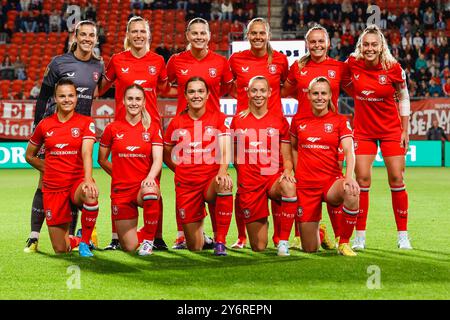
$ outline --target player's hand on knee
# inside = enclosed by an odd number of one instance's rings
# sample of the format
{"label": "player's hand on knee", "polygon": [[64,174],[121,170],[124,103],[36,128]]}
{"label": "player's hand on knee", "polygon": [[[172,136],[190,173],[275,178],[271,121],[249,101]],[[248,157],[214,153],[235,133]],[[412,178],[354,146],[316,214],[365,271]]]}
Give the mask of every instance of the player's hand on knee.
{"label": "player's hand on knee", "polygon": [[223,173],[219,172],[215,179],[215,180],[219,187],[223,189],[223,190],[227,190],[231,191],[233,186],[233,183],[231,178],[229,174],[225,172],[226,173]]}
{"label": "player's hand on knee", "polygon": [[359,195],[360,191],[360,188],[357,182],[352,178],[345,178],[343,183],[344,185],[344,191],[348,194],[352,196],[356,196]]}
{"label": "player's hand on knee", "polygon": [[94,181],[92,180],[88,180],[83,183],[82,190],[84,194],[87,198],[93,198],[97,199],[99,195],[99,192],[97,187]]}
{"label": "player's hand on knee", "polygon": [[286,170],[284,170],[278,181],[280,183],[284,180],[291,183],[296,184],[296,180],[292,173]]}
{"label": "player's hand on knee", "polygon": [[153,188],[157,187],[157,183],[155,179],[156,178],[150,177],[146,177],[141,183],[141,187],[144,188]]}

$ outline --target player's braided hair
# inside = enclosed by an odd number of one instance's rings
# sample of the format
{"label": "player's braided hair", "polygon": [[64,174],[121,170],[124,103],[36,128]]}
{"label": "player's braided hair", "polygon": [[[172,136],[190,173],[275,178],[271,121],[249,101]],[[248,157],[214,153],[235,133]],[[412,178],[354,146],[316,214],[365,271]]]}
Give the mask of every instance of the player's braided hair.
{"label": "player's braided hair", "polygon": [[150,49],[151,35],[149,23],[147,20],[139,16],[132,16],[134,17],[130,18],[127,24],[126,31],[127,35],[126,33],[124,40],[124,50],[128,50],[132,47],[128,38],[128,34],[130,27],[131,24],[135,22],[143,22],[145,26],[145,28],[147,32],[147,36],[148,40],[146,44],[146,51],[149,51]]}
{"label": "player's braided hair", "polygon": [[381,51],[379,59],[383,69],[387,70],[394,65],[397,61],[392,55],[387,44],[386,38],[377,25],[372,24],[368,26],[361,34],[358,39],[357,43],[355,47],[355,51],[350,55],[354,57],[358,60],[364,59],[362,51],[362,44],[364,36],[368,34],[375,34],[379,36],[381,44]]}
{"label": "player's braided hair", "polygon": [[[197,17],[192,19],[191,19],[188,24],[186,30],[186,34],[190,31],[191,25],[192,25],[197,23],[204,24],[208,32],[208,42],[209,42],[211,35],[209,26],[208,21],[202,18]],[[190,43],[189,43],[186,48],[186,50],[190,50],[192,46]]]}
{"label": "player's braided hair", "polygon": [[331,85],[329,81],[326,77],[322,76],[318,76],[320,77],[317,77],[312,80],[311,81],[308,86],[308,91],[311,91],[314,85],[318,83],[327,83],[329,89],[330,95],[330,99],[328,103],[328,109],[330,109],[334,112],[336,112],[336,108],[333,103],[331,98],[332,94]]}
{"label": "player's braided hair", "polygon": [[[248,91],[255,81],[260,80],[265,81],[267,85],[268,89],[270,89],[270,86],[268,81],[267,78],[261,75],[258,75],[253,77],[249,80],[248,87]],[[240,118],[244,118],[248,116],[251,112],[250,107],[248,107],[248,108],[240,112],[239,115]],[[249,103],[250,105],[250,102]]]}
{"label": "player's braided hair", "polygon": [[[305,39],[308,44],[308,38],[311,32],[319,30],[324,32],[326,41],[326,45],[327,49],[328,49],[330,41],[329,39],[329,35],[327,31],[324,27],[319,24],[315,24],[314,26],[309,29],[305,36]],[[311,56],[309,50],[305,55],[298,60],[298,64],[299,70],[300,72],[311,59]]]}
{"label": "player's braided hair", "polygon": [[[75,34],[75,38],[77,36],[82,25],[92,25],[95,31],[95,35],[96,39],[98,35],[97,32],[97,27],[95,23],[95,22],[88,20],[83,20],[79,22],[78,22],[75,27],[74,30]],[[77,41],[73,41],[70,47],[69,51],[72,53],[73,53],[76,51],[77,47],[78,46]],[[93,52],[92,53],[92,57],[97,60],[101,60],[102,59]]]}
{"label": "player's braided hair", "polygon": [[258,17],[253,19],[248,23],[247,28],[247,37],[248,39],[248,34],[251,27],[254,23],[263,23],[265,27],[266,31],[268,35],[267,47],[268,59],[268,64],[271,64],[273,59],[273,49],[270,43],[270,34],[271,36],[270,26],[268,22],[264,18]]}
{"label": "player's braided hair", "polygon": [[140,85],[136,84],[132,84],[125,89],[124,94],[124,100],[127,93],[130,89],[136,89],[142,92],[142,93],[144,97],[144,105],[142,109],[141,110],[141,121],[143,126],[146,132],[150,127],[151,123],[151,118],[145,106],[145,93],[144,88]]}

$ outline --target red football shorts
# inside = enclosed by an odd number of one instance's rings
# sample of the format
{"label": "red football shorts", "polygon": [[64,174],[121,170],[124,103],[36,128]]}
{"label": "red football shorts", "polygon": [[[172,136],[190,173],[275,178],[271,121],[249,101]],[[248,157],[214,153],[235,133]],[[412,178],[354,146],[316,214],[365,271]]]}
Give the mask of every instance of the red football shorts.
{"label": "red football shorts", "polygon": [[280,178],[280,174],[269,176],[265,183],[258,188],[254,190],[248,191],[239,186],[239,192],[237,197],[238,199],[241,212],[239,213],[243,215],[246,224],[265,218],[269,216],[269,209],[268,204],[269,196],[269,192],[275,182]]}
{"label": "red football shorts", "polygon": [[211,184],[212,179],[206,179],[206,182],[198,183],[186,184],[182,184],[178,182],[175,184],[176,198],[176,213],[182,224],[185,224],[197,222],[205,218],[207,214],[205,207],[205,201],[208,189]]}
{"label": "red football shorts", "polygon": [[371,139],[359,139],[355,138],[355,155],[376,155],[378,150],[378,143],[379,143],[381,151],[383,157],[398,156],[405,156],[406,152],[405,148],[400,145],[400,140],[393,140]]}
{"label": "red football shorts", "polygon": [[43,204],[46,221],[48,226],[54,226],[66,224],[72,222],[72,209],[71,205],[75,202],[74,199],[75,193],[80,184],[84,181],[80,179],[73,184],[71,188],[63,191],[51,191],[43,190]]}
{"label": "red football shorts", "polygon": [[306,222],[320,222],[322,218],[322,202],[327,202],[327,194],[329,190],[333,185],[336,181],[343,178],[342,176],[337,176],[329,179],[329,181],[321,188],[301,188],[297,187],[298,208],[296,217],[295,218],[296,221],[301,223]]}

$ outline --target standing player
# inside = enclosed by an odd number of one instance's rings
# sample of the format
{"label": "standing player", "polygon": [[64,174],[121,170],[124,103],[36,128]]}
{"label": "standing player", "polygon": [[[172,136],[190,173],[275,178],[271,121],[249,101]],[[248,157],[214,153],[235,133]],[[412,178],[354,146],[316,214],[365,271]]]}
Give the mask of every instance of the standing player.
{"label": "standing player", "polygon": [[[159,201],[160,194],[158,177],[162,167],[163,142],[159,123],[152,120],[145,106],[145,89],[136,83],[125,89],[124,96],[124,103],[126,110],[125,119],[112,122],[105,129],[100,144],[98,162],[107,173],[112,176],[111,191],[111,210],[121,246],[124,251],[134,251],[142,242],[138,255],[152,255],[153,246],[159,213]],[[138,216],[138,206],[143,207],[143,216],[144,226],[141,232],[137,232]],[[107,159],[112,152],[112,163]]]}
{"label": "standing player", "polygon": [[[330,45],[330,41],[328,33],[326,29],[318,24],[309,29],[305,36],[306,46],[308,50],[306,54],[290,67],[288,77],[283,86],[282,91],[282,96],[285,97],[297,93],[296,97],[298,101],[298,109],[295,117],[300,118],[312,117],[312,113],[308,97],[308,87],[313,78],[320,76],[326,77],[330,83],[332,92],[332,101],[335,106],[338,106],[338,100],[340,92],[340,88],[348,84],[349,80],[349,73],[348,66],[343,62],[337,61],[327,56]],[[338,243],[339,231],[339,222],[343,210],[339,207],[336,208],[327,203],[327,208],[332,225],[336,240]],[[334,245],[329,239],[326,232],[326,228],[324,224],[320,224],[321,231],[324,235],[323,240],[322,247],[326,249],[333,249]],[[296,247],[301,247],[298,226],[296,223],[294,245]],[[343,154],[339,152],[341,164],[344,159]],[[296,150],[293,150],[294,159],[297,157]]]}
{"label": "standing player", "polygon": [[[332,98],[331,83],[324,77],[317,77],[310,82],[308,96],[313,116],[304,118],[297,117],[293,119],[290,130],[293,147],[297,149],[298,155],[296,162],[297,195],[299,200],[299,209],[297,217],[299,224],[302,246],[304,252],[317,252],[322,241],[319,229],[323,201],[335,206],[343,205],[343,220],[341,234],[339,241],[338,253],[347,256],[356,256],[349,244],[358,212],[358,201],[359,187],[353,177],[355,161],[353,146],[352,130],[345,116],[336,114]],[[338,162],[338,148],[341,143],[346,159],[346,173],[344,178]]]}
{"label": "standing player", "polygon": [[[384,36],[377,26],[373,25],[366,28],[359,38],[355,50],[351,55],[347,62],[351,71],[353,92],[355,103],[354,126],[356,162],[356,178],[361,189],[360,204],[360,212],[356,226],[356,235],[353,248],[357,250],[365,249],[365,232],[369,201],[369,192],[371,181],[371,169],[379,146],[383,156],[388,175],[388,179],[391,190],[392,202],[398,233],[398,240],[397,244],[400,249],[412,249],[408,236],[407,228],[408,212],[408,197],[405,186],[403,176],[405,168],[405,155],[408,149],[409,141],[408,131],[410,108],[409,94],[407,88],[405,74],[400,65],[391,54]],[[395,97],[400,101],[396,102]]]}
{"label": "standing player", "polygon": [[[93,52],[97,39],[97,31],[95,23],[90,21],[80,21],[75,28],[75,38],[68,53],[54,57],[46,69],[38,98],[36,104],[34,127],[45,117],[55,113],[55,102],[53,97],[55,92],[55,86],[58,81],[63,78],[68,78],[75,84],[78,95],[77,103],[75,111],[83,115],[90,116],[92,103],[94,97],[94,93],[104,71],[104,67],[102,61]],[[39,234],[45,218],[42,201],[42,173],[34,196],[31,214],[31,233],[24,250],[26,252],[36,252],[38,247]],[[74,234],[76,227],[78,212],[74,207],[72,224],[70,228],[70,235]],[[41,158],[45,152],[41,150]],[[97,246],[96,240],[94,243]]]}
{"label": "standing player", "polygon": [[[106,69],[105,77],[101,84],[100,95],[104,94],[113,83],[115,83],[115,102],[116,106],[115,115],[115,120],[124,120],[126,113],[124,105],[124,93],[126,88],[133,84],[137,84],[143,87],[145,92],[146,108],[153,121],[160,123],[160,115],[157,108],[157,93],[165,90],[167,83],[167,75],[163,57],[150,51],[150,45],[151,35],[148,21],[138,16],[134,16],[128,21],[126,36],[124,40],[124,51],[113,55]],[[162,199],[160,196],[160,214],[157,233],[154,243],[155,249],[167,250],[167,246],[162,238],[162,228],[163,216]],[[112,220],[112,241],[104,250],[114,250],[118,248],[119,244],[117,232],[116,232],[114,223]]]}
{"label": "standing player", "polygon": [[[222,94],[229,91],[233,80],[233,76],[226,58],[208,49],[208,44],[211,37],[208,22],[201,18],[194,18],[188,24],[186,32],[186,38],[189,44],[186,51],[173,55],[169,60],[167,64],[167,70],[169,81],[173,87],[168,93],[168,95],[177,96],[178,100],[177,109],[177,114],[185,110],[187,105],[185,97],[185,87],[188,80],[194,76],[202,77],[206,82],[209,89],[209,97],[207,101],[207,110],[213,110],[220,111],[220,98]],[[184,236],[181,225],[181,221],[177,219],[178,233],[174,248],[180,249],[185,248]],[[211,216],[213,227],[213,232],[216,232],[214,215]],[[210,208],[210,211],[214,211],[214,208]]]}
{"label": "standing player", "polygon": [[[248,97],[247,92],[250,79],[258,75],[264,76],[268,81],[272,92],[268,101],[269,112],[283,118],[283,114],[281,102],[280,87],[287,77],[289,65],[286,56],[272,49],[269,41],[271,36],[269,23],[263,18],[255,18],[248,23],[247,28],[247,37],[250,45],[250,49],[235,53],[230,57],[229,61],[231,69],[235,78],[232,94],[237,98],[237,106],[236,115],[248,108]],[[281,211],[281,203],[278,201],[271,201],[274,224],[274,235],[272,237],[276,247],[278,244],[280,226],[279,219]],[[238,239],[232,248],[243,248],[246,242],[245,225],[239,214],[235,215],[238,228]],[[238,213],[239,203],[239,198],[237,195],[236,200],[236,210]]]}
{"label": "standing player", "polygon": [[[76,113],[75,108],[77,104],[77,93],[75,84],[71,80],[62,79],[56,84],[54,98],[56,105],[56,112],[39,123],[30,139],[26,152],[26,161],[43,173],[43,207],[53,248],[56,253],[70,252],[79,242],[79,254],[83,257],[93,256],[89,248],[90,239],[98,214],[98,189],[92,177],[92,153],[95,140],[95,126],[92,118]],[[72,220],[71,211],[71,205],[82,207],[82,236],[81,241],[69,236],[69,226]],[[36,156],[41,148],[45,143],[45,161]]]}
{"label": "standing player", "polygon": [[210,211],[210,215],[215,215],[216,227],[214,250],[215,255],[223,256],[227,254],[225,244],[233,209],[232,180],[227,172],[231,150],[231,141],[230,134],[225,124],[226,116],[218,110],[206,108],[209,91],[206,81],[200,77],[192,77],[185,84],[185,98],[188,104],[187,109],[175,117],[170,123],[165,134],[164,161],[170,169],[175,172],[176,210],[182,225],[186,240],[187,248],[192,251],[197,251],[202,249],[204,245],[203,220],[206,215],[205,202],[213,204],[214,211]]}
{"label": "standing player", "polygon": [[268,205],[268,198],[281,202],[280,228],[278,250],[278,256],[289,256],[288,242],[297,209],[297,203],[295,179],[292,175],[293,165],[291,155],[291,147],[289,135],[289,124],[285,118],[269,112],[268,103],[271,93],[268,81],[264,76],[256,76],[248,83],[248,109],[244,110],[234,117],[231,127],[235,134],[235,163],[238,182],[239,208],[240,212],[235,213],[241,215],[247,228],[251,247],[253,251],[263,251],[267,246],[268,223],[267,218],[269,214]]}

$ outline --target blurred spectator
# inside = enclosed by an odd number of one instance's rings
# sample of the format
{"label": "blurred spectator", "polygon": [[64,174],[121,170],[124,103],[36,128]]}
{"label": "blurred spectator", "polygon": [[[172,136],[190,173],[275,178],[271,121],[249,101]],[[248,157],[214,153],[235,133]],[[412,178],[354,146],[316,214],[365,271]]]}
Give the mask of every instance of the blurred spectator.
{"label": "blurred spectator", "polygon": [[423,32],[425,31],[423,26],[420,22],[419,19],[414,19],[412,24],[411,29],[410,28],[412,34],[416,34],[417,31],[421,35],[425,33]]}
{"label": "blurred spectator", "polygon": [[101,51],[102,45],[106,43],[106,33],[100,21],[99,23],[98,21],[97,26],[98,41],[100,49]]}
{"label": "blurred spectator", "polygon": [[49,26],[50,32],[61,32],[61,18],[56,9],[54,9],[52,13],[49,17]]}
{"label": "blurred spectator", "polygon": [[243,34],[245,26],[245,25],[237,20],[234,20],[232,24],[230,29],[232,40],[236,40],[235,41],[239,40],[243,40]]}
{"label": "blurred spectator", "polygon": [[151,8],[152,10],[152,7],[154,0],[143,0],[144,5],[144,9],[150,10]]}
{"label": "blurred spectator", "polygon": [[341,43],[341,38],[339,36],[339,32],[335,31],[333,34],[333,36],[330,40],[331,46],[332,49],[337,47],[338,44]]}
{"label": "blurred spectator", "polygon": [[340,52],[341,61],[345,61],[348,57],[353,51],[354,50],[353,45],[350,44],[347,38],[344,38],[342,41],[342,46]]}
{"label": "blurred spectator", "polygon": [[418,84],[417,92],[417,96],[422,97],[429,97],[430,95],[427,87],[427,83],[423,81],[420,81]]}
{"label": "blurred spectator", "polygon": [[298,14],[294,9],[292,6],[288,6],[285,12],[282,22],[283,31],[296,31],[296,28],[299,22],[299,18]]}
{"label": "blurred spectator", "polygon": [[298,25],[297,29],[297,33],[299,36],[304,38],[308,30],[308,26],[306,25],[305,24],[303,19],[300,19],[299,25]]}
{"label": "blurred spectator", "polygon": [[9,28],[7,23],[0,25],[0,33],[5,33],[6,35],[6,43],[11,43],[11,39],[12,37],[13,31]]}
{"label": "blurred spectator", "polygon": [[49,16],[46,10],[42,10],[36,17],[37,27],[38,32],[43,32],[48,33],[49,31]]}
{"label": "blurred spectator", "polygon": [[245,4],[244,10],[248,12],[248,11],[253,10],[254,13],[256,13],[257,8],[255,0],[247,0]]}
{"label": "blurred spectator", "polygon": [[152,5],[151,8],[151,9],[156,10],[163,10],[168,9],[169,3],[171,1],[163,0],[154,0]]}
{"label": "blurred spectator", "polygon": [[31,11],[32,10],[37,10],[41,11],[43,9],[42,4],[42,0],[31,0],[31,2],[29,6],[29,10]]}
{"label": "blurred spectator", "polygon": [[34,15],[33,11],[29,11],[28,17],[25,17],[23,22],[26,32],[36,32],[37,30],[37,23],[36,18]]}
{"label": "blurred spectator", "polygon": [[447,135],[446,135],[444,130],[439,125],[439,124],[438,120],[434,119],[432,122],[432,126],[427,130],[427,140],[433,140],[448,141]]}
{"label": "blurred spectator", "polygon": [[211,21],[218,20],[222,20],[223,16],[221,9],[221,5],[219,2],[219,0],[213,0],[211,4],[211,8],[210,19]]}
{"label": "blurred spectator", "polygon": [[198,12],[197,16],[198,16],[206,20],[208,20],[210,19],[211,7],[209,0],[200,0],[198,4]]}
{"label": "blurred spectator", "polygon": [[433,76],[439,76],[439,69],[440,65],[438,60],[437,62],[437,58],[435,54],[432,54],[430,58],[430,59],[427,60],[427,66],[429,71],[432,75]]}
{"label": "blurred spectator", "polygon": [[406,32],[404,36],[402,38],[402,46],[404,49],[408,46],[413,46],[412,36],[411,36],[410,32]]}
{"label": "blurred spectator", "polygon": [[13,66],[11,62],[10,56],[6,54],[4,57],[2,62],[0,66],[0,79],[5,80],[13,80],[14,78],[14,70]]}
{"label": "blurred spectator", "polygon": [[341,36],[341,41],[344,46],[344,44],[345,40],[347,42],[349,46],[353,46],[354,42],[354,38],[350,32],[351,31],[347,29],[345,33]]}
{"label": "blurred spectator", "polygon": [[237,20],[242,23],[246,24],[248,20],[248,16],[247,15],[242,8],[238,8],[233,15],[233,20]]}
{"label": "blurred spectator", "polygon": [[429,6],[423,16],[423,22],[427,30],[435,28],[434,27],[434,25],[436,21],[435,14],[432,8],[430,7]]}
{"label": "blurred spectator", "polygon": [[15,78],[19,80],[26,80],[27,78],[25,70],[25,63],[22,61],[20,56],[18,55],[17,54],[15,62],[13,64]]}
{"label": "blurred spectator", "polygon": [[177,1],[176,5],[177,9],[181,10],[181,9],[186,11],[187,9],[187,7],[188,1]]}
{"label": "blurred spectator", "polygon": [[413,21],[411,15],[409,11],[409,9],[406,5],[406,7],[404,7],[402,12],[399,17],[399,18],[400,23],[404,23],[402,22],[406,21],[410,24],[412,24]]}
{"label": "blurred spectator", "polygon": [[330,15],[330,19],[336,21],[340,21],[341,19],[342,14],[341,11],[341,5],[340,0],[333,0],[332,4],[329,5]]}
{"label": "blurred spectator", "polygon": [[93,5],[89,3],[88,6],[85,11],[85,18],[86,20],[95,21],[97,20],[96,17],[97,16],[96,7],[92,6]]}
{"label": "blurred spectator", "polygon": [[419,69],[415,69],[420,71],[418,72],[416,72],[415,75],[417,81],[425,84],[425,87],[431,78],[431,74],[427,71],[426,67],[422,67],[424,68]]}
{"label": "blurred spectator", "polygon": [[199,10],[198,3],[195,1],[197,0],[189,0],[187,6],[185,18],[187,22],[188,21],[196,17],[197,17],[197,13]]}
{"label": "blurred spectator", "polygon": [[394,29],[397,23],[397,17],[393,11],[389,11],[388,13],[387,20],[387,28],[390,29]]}
{"label": "blurred spectator", "polygon": [[39,95],[41,89],[39,81],[35,81],[34,85],[30,91],[29,95],[29,99],[37,99]]}
{"label": "blurred spectator", "polygon": [[26,30],[24,24],[24,19],[23,12],[20,12],[16,15],[14,23],[15,27],[15,32],[26,32]]}
{"label": "blurred spectator", "polygon": [[436,23],[436,29],[439,30],[446,30],[446,24],[443,13],[441,12],[440,12],[438,17],[438,21]]}
{"label": "blurred spectator", "polygon": [[418,47],[422,47],[424,43],[424,41],[422,37],[421,37],[419,32],[416,32],[414,38],[412,40],[412,44],[417,47],[418,45]]}
{"label": "blurred spectator", "polygon": [[421,68],[425,68],[427,67],[427,63],[425,59],[425,55],[423,53],[419,53],[419,57],[416,60],[415,64],[415,68],[416,70],[420,70]]}
{"label": "blurred spectator", "polygon": [[167,63],[168,59],[170,58],[171,54],[170,50],[165,46],[163,42],[161,42],[157,48],[156,47],[155,52],[163,57],[165,62]]}
{"label": "blurred spectator", "polygon": [[350,0],[343,0],[341,7],[342,15],[342,19],[346,19],[346,18],[350,19],[352,16],[353,8]]}
{"label": "blurred spectator", "polygon": [[223,0],[222,4],[221,5],[221,9],[223,16],[223,20],[227,20],[231,21],[233,17],[233,4],[231,0]]}
{"label": "blurred spectator", "polygon": [[444,69],[450,67],[450,63],[449,54],[450,53],[446,52],[440,62],[440,69]]}
{"label": "blurred spectator", "polygon": [[128,16],[127,20],[130,20],[132,17],[137,16],[138,16],[137,10],[133,8],[132,10],[131,8],[130,14]]}
{"label": "blurred spectator", "polygon": [[447,78],[448,79],[450,76],[450,69],[448,66],[446,67],[439,73],[439,77],[441,78],[441,83],[445,84]]}
{"label": "blurred spectator", "polygon": [[22,10],[23,11],[28,11],[30,6],[31,0],[21,0],[20,3]]}
{"label": "blurred spectator", "polygon": [[136,9],[143,10],[144,8],[144,4],[142,0],[131,0],[130,3],[130,9]]}
{"label": "blurred spectator", "polygon": [[438,97],[443,96],[442,88],[436,83],[434,79],[431,79],[429,82],[430,85],[429,86],[428,90],[431,97]]}
{"label": "blurred spectator", "polygon": [[354,35],[355,33],[355,28],[354,24],[352,24],[349,18],[346,18],[344,22],[341,26],[342,26],[342,32],[345,34],[350,35]]}
{"label": "blurred spectator", "polygon": [[442,88],[443,92],[446,97],[450,97],[450,77],[446,79],[442,86]]}

